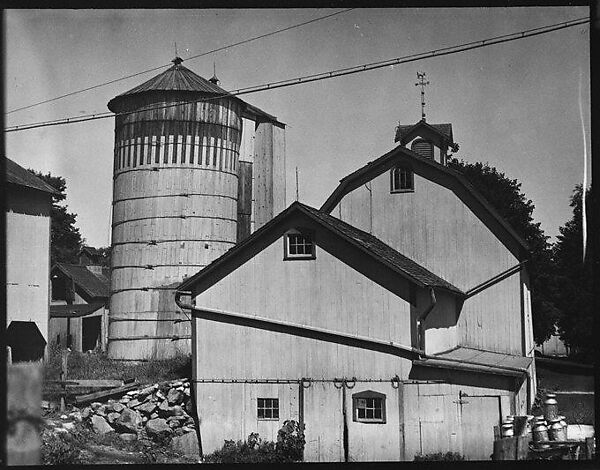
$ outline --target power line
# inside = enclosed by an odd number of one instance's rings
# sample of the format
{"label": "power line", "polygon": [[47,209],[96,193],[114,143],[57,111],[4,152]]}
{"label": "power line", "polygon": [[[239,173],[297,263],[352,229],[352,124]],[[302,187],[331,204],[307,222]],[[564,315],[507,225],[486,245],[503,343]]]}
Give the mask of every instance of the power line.
{"label": "power line", "polygon": [[[294,25],[247,39],[238,42],[189,57],[184,60],[188,61],[234,47],[245,44],[277,34],[307,25],[353,10],[355,8],[350,8],[316,18]],[[8,111],[4,114],[9,114],[51,102],[108,85],[131,78],[168,67],[171,64],[164,64],[159,66],[119,78],[115,79],[52,98]]]}
{"label": "power line", "polygon": [[[435,50],[367,64],[340,69],[332,71],[243,88],[222,94],[214,96],[144,109],[145,111],[162,109],[231,97],[279,88],[292,86],[366,71],[421,60],[427,58],[449,55],[480,48],[543,34],[589,22],[589,16],[578,19],[496,37]],[[4,132],[11,132],[43,127],[102,119],[114,116],[123,116],[133,114],[139,111],[132,111],[115,114],[108,112],[49,121],[9,127]]]}

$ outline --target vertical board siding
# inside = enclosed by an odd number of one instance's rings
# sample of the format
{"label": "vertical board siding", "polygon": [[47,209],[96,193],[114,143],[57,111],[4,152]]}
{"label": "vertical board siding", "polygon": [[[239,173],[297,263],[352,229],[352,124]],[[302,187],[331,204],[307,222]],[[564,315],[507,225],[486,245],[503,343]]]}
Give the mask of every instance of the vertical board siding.
{"label": "vertical board siding", "polygon": [[[450,190],[414,173],[414,192],[391,194],[389,172],[387,171],[370,181],[371,194],[363,185],[344,196],[332,213],[337,214],[345,221],[363,230],[372,232],[376,236],[410,258],[461,289],[468,290],[515,265],[519,262],[473,212]],[[521,355],[521,307],[519,275],[514,275],[467,300],[462,309],[459,320],[459,341],[466,346]],[[372,193],[372,207],[369,199]]]}
{"label": "vertical board siding", "polygon": [[48,342],[48,327],[50,292],[49,286],[50,256],[50,217],[51,195],[35,191],[16,189],[11,184],[6,193],[6,266],[6,323],[7,327],[13,321],[34,321],[44,339]]}

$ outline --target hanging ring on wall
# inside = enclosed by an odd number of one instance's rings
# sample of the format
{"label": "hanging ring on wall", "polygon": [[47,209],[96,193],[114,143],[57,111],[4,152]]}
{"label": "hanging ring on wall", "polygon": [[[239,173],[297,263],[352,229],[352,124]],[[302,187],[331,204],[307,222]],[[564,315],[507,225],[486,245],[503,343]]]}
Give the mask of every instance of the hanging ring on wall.
{"label": "hanging ring on wall", "polygon": [[395,375],[391,380],[391,384],[392,388],[398,389],[400,384],[400,379],[398,375]]}
{"label": "hanging ring on wall", "polygon": [[300,382],[303,388],[309,388],[311,385],[311,379],[307,378],[302,378],[301,377]]}
{"label": "hanging ring on wall", "polygon": [[[344,382],[345,386],[349,389],[351,389],[355,387],[356,383],[356,377],[354,377],[350,380],[345,379]],[[352,385],[349,384],[351,383]]]}
{"label": "hanging ring on wall", "polygon": [[342,389],[344,386],[345,379],[334,378],[333,380],[333,384],[335,388],[340,389]]}

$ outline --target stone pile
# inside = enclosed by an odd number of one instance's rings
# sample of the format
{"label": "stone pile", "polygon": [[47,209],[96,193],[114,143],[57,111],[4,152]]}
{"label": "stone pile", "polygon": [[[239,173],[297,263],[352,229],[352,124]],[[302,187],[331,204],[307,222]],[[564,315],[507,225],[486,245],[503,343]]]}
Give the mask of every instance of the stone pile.
{"label": "stone pile", "polygon": [[162,440],[168,437],[179,437],[195,431],[195,422],[192,416],[193,410],[190,394],[190,387],[188,379],[183,379],[147,386],[127,392],[119,399],[108,399],[105,403],[95,402],[80,411],[82,420],[89,422],[96,433],[103,434],[114,431],[118,433],[123,440],[134,440],[147,437],[154,440]]}

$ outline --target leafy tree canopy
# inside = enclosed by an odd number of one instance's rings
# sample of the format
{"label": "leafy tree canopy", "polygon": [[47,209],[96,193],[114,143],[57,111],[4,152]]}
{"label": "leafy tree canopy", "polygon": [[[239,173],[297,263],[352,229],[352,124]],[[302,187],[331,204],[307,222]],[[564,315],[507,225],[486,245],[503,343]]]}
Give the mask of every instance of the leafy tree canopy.
{"label": "leafy tree canopy", "polygon": [[[581,185],[577,185],[574,189],[570,204],[573,209],[573,214],[570,220],[560,227],[553,255],[557,271],[555,295],[555,303],[562,313],[562,317],[559,321],[559,331],[561,339],[572,349],[572,355],[582,360],[591,362],[594,356],[595,340],[593,333],[593,303],[592,250],[593,244],[588,242],[584,260],[583,240],[582,199],[583,190]],[[587,190],[586,195],[586,213],[588,217],[585,226],[590,227],[589,221],[590,213],[591,190]],[[588,231],[588,241],[592,234]]]}
{"label": "leafy tree canopy", "polygon": [[75,225],[76,221],[76,214],[67,212],[67,206],[58,204],[66,199],[66,192],[67,188],[66,181],[63,177],[58,176],[54,176],[49,173],[45,175],[39,172],[29,169],[33,174],[55,188],[60,194],[53,195],[53,202],[51,212],[51,263],[53,264],[57,262],[76,263],[78,253],[84,241],[78,229]]}
{"label": "leafy tree canopy", "polygon": [[481,194],[511,226],[524,241],[529,245],[530,255],[527,267],[530,278],[534,339],[539,344],[543,343],[555,330],[555,326],[560,314],[553,302],[552,290],[550,286],[554,273],[551,248],[539,223],[534,222],[532,214],[535,206],[520,190],[521,184],[515,179],[510,179],[503,173],[485,163],[469,163],[452,157],[448,162],[449,167],[462,173]]}

